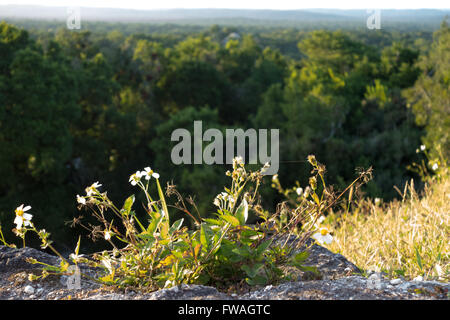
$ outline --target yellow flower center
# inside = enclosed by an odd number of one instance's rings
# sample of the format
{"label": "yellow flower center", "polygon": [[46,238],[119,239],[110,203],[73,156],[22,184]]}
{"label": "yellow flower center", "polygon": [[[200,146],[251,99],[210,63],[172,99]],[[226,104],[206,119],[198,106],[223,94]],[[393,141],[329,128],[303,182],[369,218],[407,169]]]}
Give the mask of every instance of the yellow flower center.
{"label": "yellow flower center", "polygon": [[327,229],[326,228],[322,228],[320,231],[321,235],[324,236],[328,234],[329,233]]}
{"label": "yellow flower center", "polygon": [[16,215],[22,217],[24,213],[24,211],[19,209],[16,209],[15,211]]}

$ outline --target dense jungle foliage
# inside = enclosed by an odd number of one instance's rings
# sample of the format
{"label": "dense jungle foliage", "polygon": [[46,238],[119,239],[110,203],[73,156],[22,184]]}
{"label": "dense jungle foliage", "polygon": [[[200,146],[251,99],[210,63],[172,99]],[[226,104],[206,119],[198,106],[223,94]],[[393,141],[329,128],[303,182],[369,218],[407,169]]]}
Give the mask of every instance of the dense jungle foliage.
{"label": "dense jungle foliage", "polygon": [[[171,161],[171,133],[178,128],[193,130],[193,120],[202,120],[205,128],[280,129],[280,162],[279,179],[286,185],[307,185],[310,169],[305,159],[312,153],[327,166],[327,181],[338,189],[347,185],[356,177],[355,168],[373,166],[374,178],[362,190],[367,196],[391,199],[397,195],[393,187],[401,188],[413,177],[417,187],[420,177],[410,169],[411,164],[425,159],[423,153],[415,152],[420,145],[426,145],[430,158],[449,155],[450,69],[450,29],[446,22],[435,32],[367,30],[324,30],[304,31],[293,28],[245,28],[221,26],[187,28],[159,25],[147,32],[136,33],[122,32],[120,24],[95,24],[91,29],[67,30],[63,24],[58,28],[46,28],[46,21],[25,29],[3,21],[0,27],[0,219],[8,239],[16,241],[11,232],[13,210],[22,202],[34,207],[35,220],[71,249],[77,231],[64,224],[78,215],[76,195],[97,180],[107,187],[109,197],[120,202],[134,190],[127,180],[137,169],[150,166],[160,174],[162,183],[173,182],[184,196],[192,195],[201,214],[206,217],[213,207],[212,201],[227,183],[225,172],[230,165],[174,165]],[[268,177],[261,189],[262,201],[270,207],[279,199]]]}

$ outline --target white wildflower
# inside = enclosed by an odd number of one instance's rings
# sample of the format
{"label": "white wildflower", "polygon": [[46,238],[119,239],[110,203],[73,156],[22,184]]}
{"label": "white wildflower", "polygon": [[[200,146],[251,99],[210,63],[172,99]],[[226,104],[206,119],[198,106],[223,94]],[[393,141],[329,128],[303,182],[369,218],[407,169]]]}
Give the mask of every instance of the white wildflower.
{"label": "white wildflower", "polygon": [[94,183],[89,187],[87,187],[85,191],[86,191],[87,196],[91,196],[95,194],[95,193],[99,191],[96,189],[102,186],[102,185],[98,183],[100,182],[96,182]]}
{"label": "white wildflower", "polygon": [[138,171],[137,172],[131,175],[129,179],[129,181],[131,184],[131,185],[135,186],[139,181],[140,183],[140,180],[142,176],[142,172]]}
{"label": "white wildflower", "polygon": [[143,169],[145,170],[141,172],[141,175],[143,178],[144,176],[146,180],[150,180],[151,176],[152,177],[156,179],[159,179],[160,175],[152,170],[150,167],[147,167]]}
{"label": "white wildflower", "polygon": [[28,226],[32,226],[31,221],[31,220],[33,216],[30,214],[24,212],[31,209],[31,206],[26,206],[25,208],[23,204],[22,205],[16,208],[15,210],[16,216],[14,222],[16,225],[16,229],[21,229],[23,225]]}
{"label": "white wildflower", "polygon": [[333,238],[330,234],[328,229],[324,227],[323,227],[319,229],[319,231],[312,235],[312,238],[316,240],[321,244],[331,244]]}
{"label": "white wildflower", "polygon": [[84,205],[86,204],[86,200],[85,198],[78,195],[76,196],[77,198],[77,202],[80,204]]}
{"label": "white wildflower", "polygon": [[78,263],[80,260],[84,255],[85,254],[78,254],[78,255],[73,253],[69,255],[69,257],[74,263]]}

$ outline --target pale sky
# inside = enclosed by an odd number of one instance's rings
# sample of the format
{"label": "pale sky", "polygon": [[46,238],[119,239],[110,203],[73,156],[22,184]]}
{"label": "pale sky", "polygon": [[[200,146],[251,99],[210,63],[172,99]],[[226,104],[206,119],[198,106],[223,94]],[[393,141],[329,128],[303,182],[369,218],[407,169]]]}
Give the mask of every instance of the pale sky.
{"label": "pale sky", "polygon": [[316,0],[312,1],[296,0],[253,0],[251,1],[239,0],[216,1],[212,0],[165,0],[161,1],[143,0],[39,0],[0,0],[0,5],[9,4],[21,5],[26,4],[52,6],[69,6],[92,7],[124,8],[137,9],[158,9],[181,8],[223,8],[246,9],[276,9],[283,10],[296,9],[319,8],[358,9],[373,9],[377,8],[386,9],[412,9],[431,8],[440,9],[449,8],[450,1],[446,0],[412,0],[406,1],[384,0],[342,0],[338,1],[326,0]]}

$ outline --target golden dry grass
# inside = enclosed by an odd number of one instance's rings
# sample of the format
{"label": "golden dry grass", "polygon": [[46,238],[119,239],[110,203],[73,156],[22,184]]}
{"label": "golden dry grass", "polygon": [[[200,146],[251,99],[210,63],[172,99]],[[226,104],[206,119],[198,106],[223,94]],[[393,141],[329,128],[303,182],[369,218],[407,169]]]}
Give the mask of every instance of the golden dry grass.
{"label": "golden dry grass", "polygon": [[449,175],[447,174],[439,179],[428,183],[420,197],[414,189],[413,183],[408,184],[404,191],[403,200],[397,200],[387,203],[377,204],[372,200],[363,200],[349,213],[333,213],[324,221],[332,227],[334,239],[333,243],[327,246],[331,251],[340,253],[363,270],[373,270],[387,272],[392,278],[402,274],[407,280],[421,275],[425,279],[432,279],[449,282],[449,248],[450,230],[449,226],[450,208],[450,182]]}

